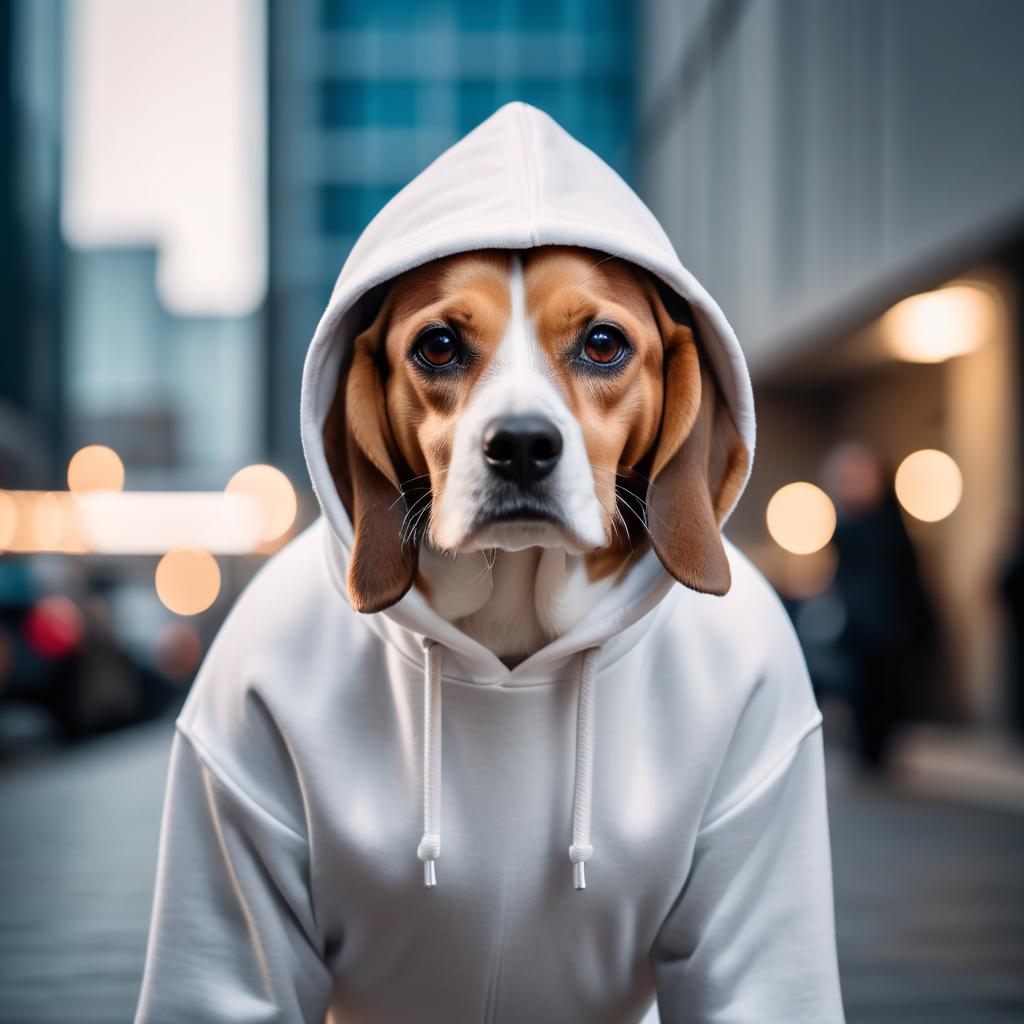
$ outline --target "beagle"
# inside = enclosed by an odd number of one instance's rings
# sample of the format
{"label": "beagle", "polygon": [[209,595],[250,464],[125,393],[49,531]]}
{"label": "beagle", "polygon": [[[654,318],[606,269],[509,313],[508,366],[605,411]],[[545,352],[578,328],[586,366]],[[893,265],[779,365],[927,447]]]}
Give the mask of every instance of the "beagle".
{"label": "beagle", "polygon": [[348,571],[349,600],[359,612],[382,611],[416,585],[438,612],[511,664],[522,659],[581,620],[648,542],[672,577],[698,591],[722,595],[730,586],[729,567],[718,526],[745,480],[748,453],[701,352],[688,309],[646,272],[616,257],[575,247],[547,246],[521,251],[476,251],[439,259],[408,272],[391,283],[372,322],[356,339],[324,430],[329,465],[354,526],[354,548]]}

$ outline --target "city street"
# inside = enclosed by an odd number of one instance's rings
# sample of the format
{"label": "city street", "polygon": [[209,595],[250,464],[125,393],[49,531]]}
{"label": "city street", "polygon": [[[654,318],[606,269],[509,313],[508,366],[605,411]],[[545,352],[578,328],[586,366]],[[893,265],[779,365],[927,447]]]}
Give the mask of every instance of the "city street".
{"label": "city street", "polygon": [[[143,961],[164,771],[171,726],[163,721],[95,740],[74,749],[0,767],[0,1021],[4,1024],[114,1024],[131,1020]],[[830,760],[834,854],[844,992],[849,1024],[1001,1024],[1024,1019],[1024,878],[1018,862],[1024,846],[1024,817],[901,795],[886,788],[855,781],[841,756]]]}

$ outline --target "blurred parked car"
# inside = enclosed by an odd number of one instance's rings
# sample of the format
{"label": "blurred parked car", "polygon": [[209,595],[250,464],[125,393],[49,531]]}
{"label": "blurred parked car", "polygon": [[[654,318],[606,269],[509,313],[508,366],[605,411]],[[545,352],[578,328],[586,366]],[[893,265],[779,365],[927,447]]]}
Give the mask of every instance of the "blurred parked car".
{"label": "blurred parked car", "polygon": [[0,725],[5,711],[21,705],[43,709],[60,739],[70,740],[152,718],[169,708],[182,695],[181,683],[145,661],[120,640],[110,621],[111,598],[119,583],[111,580],[91,580],[78,564],[39,556],[31,558],[6,557],[0,561]]}

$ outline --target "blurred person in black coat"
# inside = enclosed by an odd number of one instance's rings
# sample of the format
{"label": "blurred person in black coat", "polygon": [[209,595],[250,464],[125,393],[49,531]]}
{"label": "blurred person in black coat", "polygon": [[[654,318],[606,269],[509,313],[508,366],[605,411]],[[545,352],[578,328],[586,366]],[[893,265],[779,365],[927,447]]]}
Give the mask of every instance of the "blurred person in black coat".
{"label": "blurred person in black coat", "polygon": [[935,631],[934,618],[921,579],[914,547],[907,532],[892,485],[892,478],[873,449],[861,442],[847,441],[837,446],[826,458],[823,469],[824,482],[837,508],[837,525],[833,540],[838,559],[833,588],[845,611],[845,624],[838,642],[851,673],[850,703],[860,757],[866,769],[885,769],[893,736],[899,721],[922,709],[927,697],[925,690],[928,663],[934,649]]}
{"label": "blurred person in black coat", "polygon": [[1015,729],[1024,736],[1024,521],[1017,521],[998,580],[999,593],[1003,601],[1007,619],[1006,680],[1012,721]]}

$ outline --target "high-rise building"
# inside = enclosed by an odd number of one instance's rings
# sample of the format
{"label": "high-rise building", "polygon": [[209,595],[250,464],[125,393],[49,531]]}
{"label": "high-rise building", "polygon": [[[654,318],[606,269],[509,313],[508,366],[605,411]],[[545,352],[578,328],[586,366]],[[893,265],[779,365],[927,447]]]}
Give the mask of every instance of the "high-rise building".
{"label": "high-rise building", "polygon": [[294,3],[271,3],[268,23],[270,92],[270,275],[268,317],[269,442],[274,459],[294,470],[300,460],[297,408],[302,358],[336,276],[354,240],[380,207],[435,157],[505,102],[522,99],[545,110],[630,179],[633,173],[633,6],[611,0],[503,0],[495,3],[331,0],[300,0]]}
{"label": "high-rise building", "polygon": [[0,484],[46,486],[53,483],[64,429],[59,381],[62,356],[60,302],[64,249],[60,233],[60,170],[62,118],[63,4],[58,0],[11,0],[0,5],[0,306],[3,322],[0,332]]}

